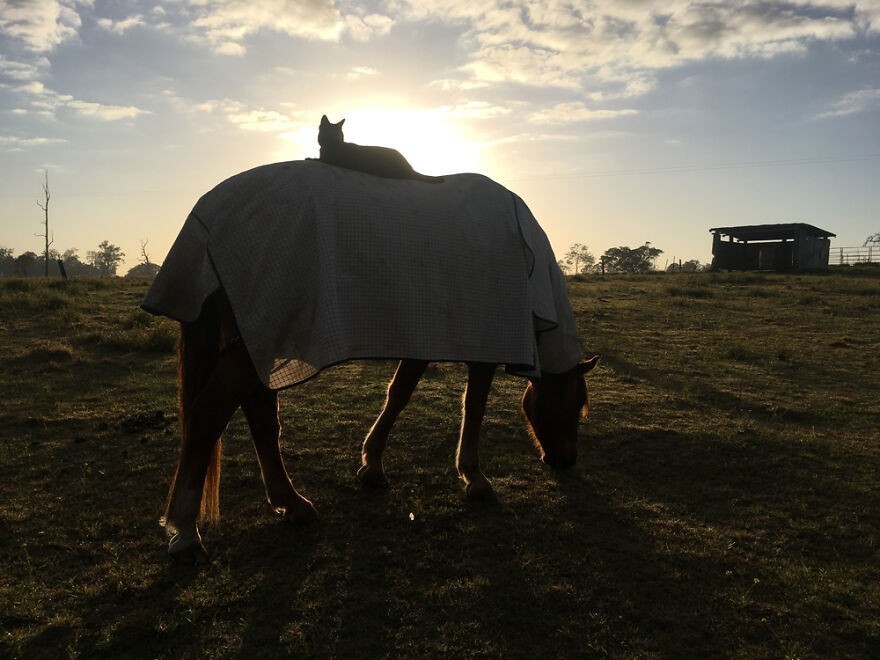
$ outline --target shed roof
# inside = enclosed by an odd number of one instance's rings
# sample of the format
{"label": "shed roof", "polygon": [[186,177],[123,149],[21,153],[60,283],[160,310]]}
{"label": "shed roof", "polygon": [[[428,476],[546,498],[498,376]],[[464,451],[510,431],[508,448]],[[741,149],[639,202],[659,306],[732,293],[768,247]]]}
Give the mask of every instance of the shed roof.
{"label": "shed roof", "polygon": [[816,238],[825,238],[836,237],[836,234],[830,232],[806,223],[785,223],[781,224],[748,225],[742,226],[710,228],[710,232],[729,236],[734,239],[745,241],[778,240],[793,239],[799,234],[807,234]]}

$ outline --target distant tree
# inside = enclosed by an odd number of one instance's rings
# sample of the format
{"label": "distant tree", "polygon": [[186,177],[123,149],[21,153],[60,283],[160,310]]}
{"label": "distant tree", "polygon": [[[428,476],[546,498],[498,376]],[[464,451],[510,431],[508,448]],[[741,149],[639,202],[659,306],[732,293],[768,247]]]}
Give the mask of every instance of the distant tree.
{"label": "distant tree", "polygon": [[45,177],[43,186],[44,196],[44,202],[36,201],[37,205],[44,211],[44,230],[43,234],[36,234],[36,236],[45,238],[45,247],[43,255],[44,269],[44,275],[49,276],[50,251],[50,247],[54,241],[54,237],[50,241],[49,220],[49,208],[50,194],[48,182],[48,170],[44,170]]}
{"label": "distant tree", "polygon": [[89,251],[87,254],[87,262],[97,269],[98,274],[105,276],[115,276],[118,267],[125,255],[120,248],[112,244],[105,240],[100,243],[97,251]]}
{"label": "distant tree", "polygon": [[690,260],[683,262],[674,262],[667,267],[667,272],[696,272],[705,270],[705,266],[698,260]]}
{"label": "distant tree", "polygon": [[638,248],[631,248],[624,246],[609,249],[603,255],[602,260],[605,270],[612,272],[640,273],[653,270],[653,262],[663,251],[654,247],[648,242]]}
{"label": "distant tree", "polygon": [[564,257],[564,263],[571,273],[576,275],[584,272],[595,263],[595,259],[589,251],[587,245],[576,243],[571,245],[569,250]]}
{"label": "distant tree", "polygon": [[13,275],[15,272],[15,260],[13,256],[13,250],[5,247],[0,247],[0,276],[5,275]]}
{"label": "distant tree", "polygon": [[37,261],[38,257],[33,251],[28,251],[15,258],[14,262],[16,275],[23,276],[29,276],[33,266]]}
{"label": "distant tree", "polygon": [[864,246],[868,246],[869,243],[880,243],[880,233],[876,233],[871,235],[867,237],[863,245]]}
{"label": "distant tree", "polygon": [[61,275],[57,263],[61,256],[56,249],[50,249],[37,257],[36,268],[38,272],[43,272],[44,276],[55,275],[53,276]]}
{"label": "distant tree", "polygon": [[141,263],[133,267],[127,272],[126,277],[155,277],[159,270],[159,266],[151,262],[148,254],[146,248],[149,242],[149,239],[140,241]]}
{"label": "distant tree", "polygon": [[126,277],[155,277],[160,268],[157,264],[149,263],[142,263],[133,267],[126,273]]}
{"label": "distant tree", "polygon": [[98,270],[92,265],[87,263],[83,263],[77,255],[78,249],[72,248],[65,251],[60,257],[63,263],[68,276],[86,276],[90,275],[94,276],[99,274]]}

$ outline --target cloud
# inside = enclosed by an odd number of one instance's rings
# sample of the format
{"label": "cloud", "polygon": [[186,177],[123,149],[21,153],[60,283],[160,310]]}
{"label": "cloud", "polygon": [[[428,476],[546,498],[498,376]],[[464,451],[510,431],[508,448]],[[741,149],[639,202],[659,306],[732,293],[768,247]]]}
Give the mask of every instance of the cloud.
{"label": "cloud", "polygon": [[241,112],[232,112],[227,115],[227,119],[232,123],[244,130],[251,131],[273,133],[285,132],[290,130],[295,126],[295,122],[287,115],[271,110],[258,109]]}
{"label": "cloud", "polygon": [[27,50],[38,53],[50,52],[59,44],[77,37],[81,22],[77,7],[90,3],[73,0],[15,0],[17,1],[0,3],[0,35],[5,35],[22,43]]}
{"label": "cloud", "polygon": [[393,19],[387,16],[379,14],[370,14],[362,17],[353,15],[346,16],[344,22],[346,32],[351,36],[354,40],[364,42],[376,37],[385,35],[389,33],[394,23]]}
{"label": "cloud", "polygon": [[106,18],[98,19],[97,23],[99,27],[112,33],[121,35],[133,27],[141,26],[145,25],[144,18],[140,15],[133,15],[121,20],[113,20]]}
{"label": "cloud", "polygon": [[344,32],[356,41],[364,42],[376,37],[388,34],[394,23],[391,17],[378,13],[354,14],[342,15],[332,0],[262,0],[256,3],[249,0],[189,0],[188,6],[195,14],[191,23],[193,28],[208,39],[214,52],[218,54],[240,56],[245,54],[246,46],[243,42],[247,37],[261,30],[275,31],[297,38],[337,41]]}
{"label": "cloud", "polygon": [[576,122],[608,119],[637,114],[637,110],[631,109],[608,110],[604,109],[590,109],[580,102],[571,102],[558,104],[550,108],[533,113],[529,116],[529,120],[534,123],[549,124],[564,124]]}
{"label": "cloud", "polygon": [[22,151],[27,147],[42,146],[50,144],[64,143],[66,140],[59,138],[55,138],[35,137],[27,138],[15,136],[0,136],[0,149],[11,152]]}
{"label": "cloud", "polygon": [[370,67],[362,66],[357,66],[350,70],[344,77],[348,80],[355,80],[367,77],[375,76],[379,74],[378,70]]}
{"label": "cloud", "polygon": [[432,81],[428,86],[437,88],[444,92],[461,91],[468,91],[488,87],[488,83],[482,82],[454,79],[456,78],[446,78]]}
{"label": "cloud", "polygon": [[880,3],[875,2],[869,3],[861,2],[855,9],[855,19],[861,30],[867,33],[880,33]]}
{"label": "cloud", "polygon": [[16,91],[29,98],[31,106],[43,114],[54,116],[58,109],[65,108],[72,110],[78,114],[106,121],[113,121],[136,117],[142,114],[149,114],[149,111],[143,110],[133,106],[114,105],[82,100],[66,94],[61,94],[44,86],[41,82],[32,81],[16,87]]}
{"label": "cloud", "polygon": [[880,89],[876,88],[869,88],[848,93],[839,100],[831,105],[829,110],[818,115],[814,119],[825,119],[834,118],[856,114],[867,111],[876,107],[880,106]]}
{"label": "cloud", "polygon": [[512,44],[501,44],[482,48],[470,63],[463,66],[462,70],[470,74],[476,81],[487,83],[514,82],[514,83],[575,89],[579,86],[578,70],[565,64],[565,55],[548,49]]}
{"label": "cloud", "polygon": [[281,112],[274,110],[262,108],[249,108],[243,103],[230,99],[212,99],[193,106],[195,110],[203,112],[222,115],[226,120],[241,129],[247,131],[269,133],[288,133],[298,128],[301,123],[302,112],[292,109],[294,104],[288,103],[282,104],[287,108],[291,108],[290,112]]}
{"label": "cloud", "polygon": [[840,41],[855,38],[862,29],[879,29],[876,2],[849,3],[838,0],[779,2],[765,0],[689,2],[684,0],[625,2],[617,0],[545,0],[539,3],[492,0],[478,3],[459,0],[414,0],[403,5],[403,17],[413,20],[440,20],[460,28],[462,44],[469,48],[469,61],[461,70],[471,82],[509,82],[566,88],[600,86],[609,81],[634,81],[618,92],[620,96],[636,96],[654,88],[656,71],[708,59],[768,58],[804,51],[811,43]]}
{"label": "cloud", "polygon": [[149,112],[133,106],[110,105],[93,102],[84,101],[65,96],[58,96],[61,100],[61,105],[72,109],[82,115],[94,117],[102,120],[109,121],[136,117],[142,114],[149,114]]}
{"label": "cloud", "polygon": [[[248,36],[262,30],[270,30],[301,38],[325,40],[337,40],[344,26],[343,19],[331,0],[262,0],[256,3],[249,0],[188,0],[186,7],[195,14],[190,25],[207,38],[213,49],[218,54],[243,55],[247,47],[241,42]],[[369,23],[363,22],[364,27],[369,27]]]}
{"label": "cloud", "polygon": [[470,101],[465,103],[456,105],[443,106],[437,110],[438,113],[454,119],[493,119],[510,114],[511,110],[510,108],[494,105],[487,102],[475,101]]}
{"label": "cloud", "polygon": [[10,60],[0,54],[0,76],[10,80],[21,81],[32,80],[38,77],[42,72],[50,66],[49,60],[44,57],[33,58],[31,61],[25,62]]}
{"label": "cloud", "polygon": [[219,55],[236,56],[240,57],[246,55],[246,50],[244,46],[234,41],[222,41],[215,44],[213,48],[214,53]]}

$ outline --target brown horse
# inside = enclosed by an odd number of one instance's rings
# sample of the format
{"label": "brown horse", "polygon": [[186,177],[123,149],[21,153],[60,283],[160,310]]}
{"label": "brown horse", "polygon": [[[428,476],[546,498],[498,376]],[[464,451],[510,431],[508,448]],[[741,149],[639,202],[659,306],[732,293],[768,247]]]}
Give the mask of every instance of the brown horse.
{"label": "brown horse", "polygon": [[[219,519],[220,437],[235,411],[241,407],[250,428],[270,506],[292,523],[305,522],[318,515],[311,502],[294,489],[283,462],[279,444],[278,393],[262,384],[240,339],[230,304],[222,290],[208,297],[196,322],[181,324],[179,351],[179,398],[183,437],[179,463],[170,488],[166,510],[161,522],[172,536],[168,550],[171,556],[186,561],[203,561],[207,557],[197,526],[198,518],[212,522]],[[576,463],[578,422],[587,414],[588,397],[584,375],[598,364],[597,356],[561,374],[546,374],[528,383],[521,403],[526,423],[543,460],[550,467],[565,468]],[[496,364],[469,363],[468,381],[463,399],[463,416],[455,464],[471,498],[491,496],[492,487],[480,469],[478,457],[479,432]],[[385,405],[362,445],[362,464],[357,474],[365,485],[384,485],[386,481],[381,458],[394,422],[407,404],[428,363],[423,361],[401,360],[389,385]]]}

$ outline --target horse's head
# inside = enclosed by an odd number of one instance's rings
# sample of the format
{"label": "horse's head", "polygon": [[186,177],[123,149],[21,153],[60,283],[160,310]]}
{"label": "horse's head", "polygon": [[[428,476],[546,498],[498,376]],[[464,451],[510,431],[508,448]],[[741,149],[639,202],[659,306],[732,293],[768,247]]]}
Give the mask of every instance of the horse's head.
{"label": "horse's head", "polygon": [[523,396],[522,405],[528,428],[541,454],[541,461],[554,468],[568,468],[575,464],[577,457],[577,432],[579,421],[588,414],[588,393],[584,375],[598,365],[599,357],[595,356],[562,374],[543,374],[541,378],[530,381]]}

